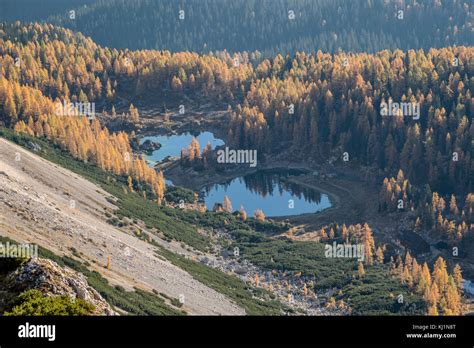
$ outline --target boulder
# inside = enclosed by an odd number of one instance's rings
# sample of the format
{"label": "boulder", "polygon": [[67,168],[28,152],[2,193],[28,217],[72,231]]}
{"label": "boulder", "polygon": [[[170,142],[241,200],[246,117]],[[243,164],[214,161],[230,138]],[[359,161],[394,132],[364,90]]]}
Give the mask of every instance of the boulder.
{"label": "boulder", "polygon": [[140,150],[147,153],[150,153],[161,148],[161,144],[157,142],[154,142],[148,139],[149,140],[145,140],[140,146]]}

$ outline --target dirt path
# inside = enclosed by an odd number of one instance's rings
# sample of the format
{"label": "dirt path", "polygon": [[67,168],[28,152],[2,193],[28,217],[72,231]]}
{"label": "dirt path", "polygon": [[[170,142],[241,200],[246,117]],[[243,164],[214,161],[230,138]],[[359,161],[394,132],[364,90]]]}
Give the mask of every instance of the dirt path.
{"label": "dirt path", "polygon": [[[105,222],[104,208],[115,209],[105,198],[109,195],[100,188],[72,172],[51,163],[29,152],[18,146],[0,138],[0,235],[9,237],[20,242],[36,243],[60,255],[79,254],[84,261],[88,261],[113,284],[119,284],[128,290],[136,286],[146,289],[154,289],[174,298],[185,295],[184,309],[193,314],[246,314],[243,310],[226,297],[194,279],[191,275],[155,255],[153,246]],[[111,270],[105,269],[109,255],[111,259]]]}

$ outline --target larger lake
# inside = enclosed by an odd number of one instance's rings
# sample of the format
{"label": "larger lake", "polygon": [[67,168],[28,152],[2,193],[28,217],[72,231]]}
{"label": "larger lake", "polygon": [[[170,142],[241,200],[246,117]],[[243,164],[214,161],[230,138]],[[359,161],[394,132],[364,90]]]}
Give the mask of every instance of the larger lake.
{"label": "larger lake", "polygon": [[302,175],[302,172],[291,170],[274,170],[270,171],[261,171],[241,177],[236,178],[220,184],[211,185],[205,188],[202,192],[202,197],[208,209],[212,209],[216,203],[222,203],[226,195],[231,201],[234,210],[238,210],[242,205],[249,216],[252,215],[255,210],[259,209],[263,210],[264,214],[271,217],[297,215],[307,213],[313,213],[318,212],[330,207],[331,203],[328,196],[315,190],[289,181],[292,176]]}
{"label": "larger lake", "polygon": [[[313,189],[291,182],[290,178],[304,173],[296,170],[272,170],[270,171],[262,171],[229,180],[225,182],[205,187],[200,193],[200,198],[211,211],[216,203],[222,203],[226,195],[230,198],[234,211],[243,206],[250,217],[256,209],[261,209],[267,217],[272,217],[297,215],[307,213],[316,213],[332,206],[328,196]],[[144,137],[141,141],[149,140],[161,143],[161,148],[146,156],[147,160],[152,164],[163,160],[168,156],[180,157],[181,149],[189,146],[193,136],[190,132],[176,135],[152,136]],[[214,137],[212,132],[202,132],[194,135],[199,142],[202,150],[206,144],[210,143],[213,149],[220,145],[224,145],[224,141]],[[172,185],[171,181],[167,180],[167,184]]]}

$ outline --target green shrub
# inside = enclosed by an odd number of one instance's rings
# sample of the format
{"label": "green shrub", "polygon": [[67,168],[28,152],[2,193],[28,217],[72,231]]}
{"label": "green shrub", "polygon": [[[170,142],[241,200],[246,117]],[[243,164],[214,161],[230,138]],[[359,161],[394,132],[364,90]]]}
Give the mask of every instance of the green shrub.
{"label": "green shrub", "polygon": [[21,315],[35,316],[58,315],[63,316],[86,315],[91,315],[95,308],[93,305],[83,300],[74,298],[66,295],[47,297],[37,290],[27,290],[19,295],[15,300],[12,309],[4,314],[8,316],[23,316]]}
{"label": "green shrub", "polygon": [[171,304],[174,306],[179,308],[182,307],[183,304],[179,301],[179,299],[174,298],[172,299],[171,300]]}
{"label": "green shrub", "polygon": [[195,195],[194,191],[182,187],[174,186],[167,186],[166,191],[165,198],[167,202],[178,204],[181,200],[186,203],[194,203],[195,199]]}

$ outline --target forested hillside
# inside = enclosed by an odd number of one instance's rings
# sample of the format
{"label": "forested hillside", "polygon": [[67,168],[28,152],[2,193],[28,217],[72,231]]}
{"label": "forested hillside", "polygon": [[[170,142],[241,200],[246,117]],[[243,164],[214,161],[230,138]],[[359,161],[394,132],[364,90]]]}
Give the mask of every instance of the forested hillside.
{"label": "forested hillside", "polygon": [[[375,166],[394,174],[401,168],[414,183],[429,183],[432,187],[445,192],[451,190],[465,193],[472,191],[474,163],[472,156],[472,138],[474,131],[472,120],[474,109],[472,96],[474,65],[474,51],[472,47],[453,47],[423,51],[383,51],[373,55],[364,54],[352,55],[339,54],[333,55],[319,53],[315,55],[299,54],[293,59],[285,59],[279,56],[272,60],[265,60],[255,68],[259,78],[251,83],[242,105],[237,107],[229,133],[230,138],[236,146],[255,147],[264,151],[278,151],[283,147],[296,147],[311,155],[327,157],[331,154],[342,160],[343,153],[347,152],[350,160],[357,159],[363,164]],[[390,101],[397,102],[419,103],[419,115],[410,117],[401,113],[393,116],[381,115],[381,105]]]}
{"label": "forested hillside", "polygon": [[18,5],[18,0],[4,0],[0,6],[0,19],[42,20],[70,28],[90,36],[99,44],[117,48],[140,49],[165,49],[176,52],[181,51],[205,52],[226,50],[232,52],[258,50],[267,56],[304,51],[308,53],[320,50],[327,52],[347,51],[372,53],[385,49],[426,49],[454,45],[473,43],[472,27],[473,23],[472,5],[468,1],[410,0],[387,0],[383,1],[365,0],[348,1],[342,0],[187,0],[178,1],[158,0],[116,0],[41,2],[21,1],[26,4],[15,18],[14,4]]}
{"label": "forested hillside", "polygon": [[26,21],[37,21],[56,15],[64,15],[67,11],[73,7],[76,7],[93,4],[97,0],[17,0],[19,1],[11,0],[7,0],[0,3],[0,21],[13,21],[17,20]]}
{"label": "forested hillside", "polygon": [[[146,183],[156,200],[160,203],[164,195],[164,182],[163,175],[150,168],[142,157],[133,155],[128,135],[123,132],[112,134],[95,119],[91,123],[86,116],[70,117],[66,114],[58,113],[58,106],[71,101],[85,103],[102,97],[102,86],[98,76],[100,74],[106,82],[105,96],[107,97],[108,83],[107,72],[100,63],[93,60],[86,66],[85,59],[94,59],[87,52],[94,47],[98,49],[92,42],[81,35],[74,35],[68,31],[50,26],[31,25],[29,30],[24,30],[18,25],[12,27],[0,25],[0,121],[18,132],[47,138],[61,145],[77,158],[97,164],[100,168],[122,175],[126,175],[140,184]],[[85,54],[74,55],[82,50]],[[32,38],[36,38],[35,42],[28,42]],[[135,110],[131,106],[130,115]]]}

